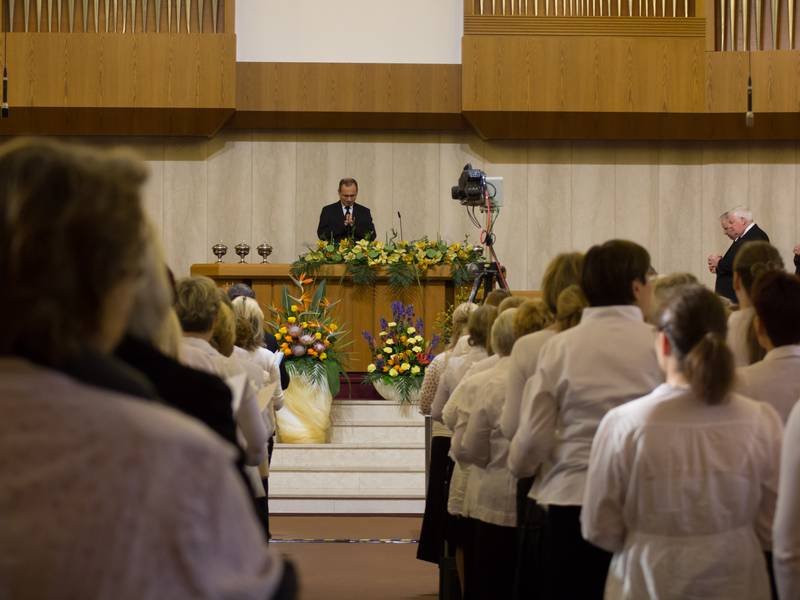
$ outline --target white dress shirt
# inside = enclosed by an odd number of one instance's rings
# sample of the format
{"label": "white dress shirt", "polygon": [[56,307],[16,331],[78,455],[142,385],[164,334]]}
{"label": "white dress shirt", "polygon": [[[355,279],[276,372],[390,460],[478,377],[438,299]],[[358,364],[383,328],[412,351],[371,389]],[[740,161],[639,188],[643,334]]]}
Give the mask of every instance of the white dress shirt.
{"label": "white dress shirt", "polygon": [[792,410],[786,424],[781,458],[779,491],[773,531],[773,558],[775,577],[780,599],[793,599],[800,598],[800,410],[797,403]]}
{"label": "white dress shirt", "polygon": [[585,308],[579,325],[550,338],[541,351],[536,373],[526,384],[519,427],[512,440],[509,452],[509,467],[518,478],[534,475],[540,464],[544,466],[531,489],[530,496],[541,504],[578,505],[582,503],[591,444],[600,421],[610,409],[648,393],[664,380],[658,364],[655,351],[655,330],[644,322],[641,311],[636,305]]}
{"label": "white dress shirt", "polygon": [[767,353],[764,359],[748,366],[737,369],[737,391],[745,396],[768,403],[775,408],[785,424],[790,412],[800,396],[800,345],[787,345],[775,348]]}
{"label": "white dress shirt", "polygon": [[[453,515],[470,516],[472,511],[465,493],[470,471],[470,465],[459,462],[456,449],[460,448],[461,440],[473,407],[479,398],[485,382],[491,378],[492,370],[485,370],[470,377],[460,377],[460,381],[449,398],[444,408],[442,416],[444,425],[453,432],[450,454],[455,463],[450,482],[448,501],[448,512]],[[464,360],[473,357],[473,364],[479,360],[480,352],[484,348],[476,347],[475,351],[463,356]],[[469,371],[469,366],[457,367],[464,372]]]}
{"label": "white dress shirt", "polygon": [[755,313],[754,307],[749,307],[740,309],[731,313],[728,319],[728,331],[726,341],[734,356],[735,365],[738,367],[746,366],[751,364],[749,347],[748,342],[748,335]]}
{"label": "white dress shirt", "polygon": [[464,354],[456,356],[455,351],[449,357],[438,387],[431,409],[431,416],[434,421],[443,422],[443,411],[445,406],[454,390],[463,379],[466,372],[473,364],[487,357],[487,353],[484,347],[478,346],[468,346],[469,350]]}
{"label": "white dress shirt", "polygon": [[[243,447],[246,465],[255,466],[261,463],[267,456],[269,439],[271,435],[267,430],[257,400],[257,392],[254,386],[248,381],[244,393],[234,415],[240,435],[239,440]],[[181,360],[184,364],[193,368],[203,369],[202,364],[211,364],[211,369],[207,371],[224,379],[235,376],[247,370],[237,361],[222,355],[207,341],[199,338],[184,336],[181,341]],[[205,356],[202,361],[197,361],[195,357],[201,355]]]}
{"label": "white dress shirt", "polygon": [[520,410],[525,384],[535,373],[540,351],[543,345],[558,332],[553,329],[548,328],[519,337],[515,342],[510,356],[511,360],[506,391],[506,399],[501,420],[501,428],[504,434],[510,441],[513,437],[519,424]]}
{"label": "white dress shirt", "polygon": [[687,388],[663,384],[645,397],[611,410],[601,422],[593,445],[581,517],[583,538],[614,554],[606,583],[605,599],[663,599],[770,600],[770,591],[763,551],[770,548],[770,530],[774,512],[778,481],[782,424],[772,407],[732,393],[729,401],[712,406],[698,398]]}
{"label": "white dress shirt", "polygon": [[[465,494],[465,502],[469,510],[469,516],[491,524],[507,527],[515,527],[517,518],[516,503],[516,479],[508,469],[507,463],[509,442],[500,429],[500,419],[506,396],[506,387],[511,361],[510,357],[503,357],[477,384],[469,414],[460,414],[456,432],[464,426],[464,434],[454,436],[452,451],[460,465],[470,465]],[[466,427],[462,424],[466,418]]]}
{"label": "white dress shirt", "polygon": [[3,550],[0,560],[0,598],[46,599],[51,598],[105,598],[147,600],[167,598],[176,600],[235,598],[261,600],[272,597],[283,571],[281,558],[265,544],[243,482],[233,467],[235,449],[200,423],[159,404],[83,384],[63,374],[18,359],[2,358],[0,364],[0,538]]}

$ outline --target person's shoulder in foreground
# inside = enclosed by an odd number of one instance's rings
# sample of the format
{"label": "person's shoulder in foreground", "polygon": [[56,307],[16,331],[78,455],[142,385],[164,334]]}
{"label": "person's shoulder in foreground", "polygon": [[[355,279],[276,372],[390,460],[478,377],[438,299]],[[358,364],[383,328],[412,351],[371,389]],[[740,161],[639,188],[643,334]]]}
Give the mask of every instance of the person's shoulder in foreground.
{"label": "person's shoulder in foreground", "polygon": [[199,423],[165,407],[80,383],[66,375],[17,359],[1,359],[0,364],[0,408],[5,416],[0,426],[0,512],[14,515],[14,520],[0,520],[0,539],[13,551],[0,561],[0,597],[51,598],[270,598],[279,586],[283,571],[282,561],[264,547],[244,486],[233,469],[234,449]]}

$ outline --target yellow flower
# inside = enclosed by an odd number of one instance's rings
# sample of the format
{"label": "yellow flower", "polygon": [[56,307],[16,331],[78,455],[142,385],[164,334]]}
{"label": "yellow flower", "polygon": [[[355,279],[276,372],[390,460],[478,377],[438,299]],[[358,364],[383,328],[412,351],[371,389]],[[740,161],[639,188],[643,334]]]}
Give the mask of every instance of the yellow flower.
{"label": "yellow flower", "polygon": [[287,332],[287,328],[286,327],[282,327],[279,329],[279,333],[284,334],[288,333]]}
{"label": "yellow flower", "polygon": [[412,349],[412,350],[414,353],[418,353],[422,352],[422,348],[418,346],[414,346]]}
{"label": "yellow flower", "polygon": [[275,334],[274,335],[275,339],[279,341],[282,339],[283,335],[281,333],[277,333]]}
{"label": "yellow flower", "polygon": [[320,332],[316,332],[314,335],[316,339],[320,340],[322,338],[322,334]]}
{"label": "yellow flower", "polygon": [[410,364],[408,363],[404,363],[401,365],[401,369],[404,371],[410,369]]}
{"label": "yellow flower", "polygon": [[389,372],[390,377],[394,377],[398,376],[398,372],[396,369],[392,368]]}
{"label": "yellow flower", "polygon": [[299,309],[298,306],[293,304],[292,306],[291,304],[291,312],[298,312]]}
{"label": "yellow flower", "polygon": [[324,352],[323,352],[319,354],[319,358],[322,360],[325,360],[327,358],[327,354]]}
{"label": "yellow flower", "polygon": [[376,369],[376,365],[374,364],[370,364],[369,366],[368,364],[367,371],[370,373],[374,372]]}
{"label": "yellow flower", "polygon": [[413,366],[411,369],[411,373],[415,375],[420,373],[420,369],[421,370],[419,366]]}
{"label": "yellow flower", "polygon": [[301,322],[301,327],[305,328],[308,327],[308,323],[306,322]]}
{"label": "yellow flower", "polygon": [[416,332],[416,330],[414,327],[410,327],[406,329],[408,334],[412,334]]}
{"label": "yellow flower", "polygon": [[394,344],[394,340],[391,338],[390,338],[385,341],[386,345],[392,345]]}
{"label": "yellow flower", "polygon": [[393,351],[391,347],[385,346],[387,347],[384,347],[383,351],[388,354],[391,354]]}
{"label": "yellow flower", "polygon": [[295,323],[296,321],[296,317],[292,316],[290,317],[288,317],[287,321],[290,323]]}
{"label": "yellow flower", "polygon": [[388,335],[388,333],[384,331],[382,331],[379,333],[379,337],[380,336],[384,337]]}
{"label": "yellow flower", "polygon": [[338,329],[338,325],[334,324],[336,323],[331,323],[329,326],[330,331],[335,331]]}
{"label": "yellow flower", "polygon": [[397,323],[395,322],[389,322],[388,325],[388,327],[396,327]]}

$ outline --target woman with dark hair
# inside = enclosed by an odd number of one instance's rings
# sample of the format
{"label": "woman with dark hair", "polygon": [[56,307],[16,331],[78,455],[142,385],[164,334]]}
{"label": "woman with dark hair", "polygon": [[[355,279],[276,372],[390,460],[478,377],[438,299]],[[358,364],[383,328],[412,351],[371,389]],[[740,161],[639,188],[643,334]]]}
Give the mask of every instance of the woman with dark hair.
{"label": "woman with dark hair", "polygon": [[727,342],[733,353],[736,366],[746,366],[762,359],[766,353],[758,343],[753,326],[755,311],[752,301],[753,286],[757,278],[768,271],[784,271],[784,265],[778,250],[767,241],[753,241],[743,246],[736,256],[733,266],[733,287],[739,303],[739,310],[732,312],[728,320]]}
{"label": "woman with dark hair", "polygon": [[287,570],[279,556],[264,547],[244,488],[233,467],[234,449],[207,428],[169,408],[141,400],[156,393],[144,377],[111,355],[126,329],[145,250],[144,219],[140,196],[146,173],[141,163],[115,151],[100,151],[40,139],[16,140],[0,149],[0,279],[4,284],[0,308],[9,317],[0,329],[0,499],[0,538],[4,552],[0,565],[0,598],[276,598]]}
{"label": "woman with dark hair", "polygon": [[781,439],[781,421],[772,407],[731,392],[734,381],[734,359],[725,342],[726,316],[721,300],[712,292],[697,284],[683,287],[667,303],[660,316],[656,350],[667,381],[645,397],[611,410],[601,422],[593,444],[581,518],[584,538],[613,554],[604,598],[697,598],[725,600],[769,600],[771,593],[764,550],[768,550],[777,489]]}
{"label": "woman with dark hair", "polygon": [[536,372],[525,385],[519,424],[509,449],[509,468],[518,477],[536,476],[528,497],[547,508],[543,526],[538,532],[542,538],[534,565],[527,575],[544,597],[590,600],[602,597],[610,555],[585,541],[580,533],[580,518],[592,439],[603,416],[611,409],[651,391],[664,380],[655,356],[653,327],[643,321],[652,300],[652,287],[649,280],[650,256],[642,246],[625,240],[612,240],[589,249],[585,256],[580,285],[590,306],[583,309],[580,323],[548,340],[540,351]]}
{"label": "woman with dark hair", "polygon": [[753,323],[754,331],[759,343],[766,352],[764,359],[748,366],[737,369],[737,391],[743,395],[768,403],[775,408],[785,424],[790,412],[800,397],[800,310],[800,277],[773,269],[756,279],[753,289],[753,302],[756,314]]}

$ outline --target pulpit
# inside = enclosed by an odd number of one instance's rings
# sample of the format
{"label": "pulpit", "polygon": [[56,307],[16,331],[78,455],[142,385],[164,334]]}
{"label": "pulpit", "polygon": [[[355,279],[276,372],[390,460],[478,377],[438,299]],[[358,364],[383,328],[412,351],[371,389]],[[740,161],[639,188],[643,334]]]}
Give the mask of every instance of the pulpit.
{"label": "pulpit", "polygon": [[[349,358],[345,369],[350,372],[365,372],[371,358],[368,346],[361,335],[362,331],[377,332],[380,317],[391,318],[390,304],[396,300],[413,304],[417,315],[423,319],[426,339],[430,339],[436,319],[454,299],[455,293],[449,266],[432,267],[418,279],[420,284],[397,290],[391,288],[386,273],[379,272],[375,286],[355,286],[344,265],[330,265],[321,268],[315,275],[317,282],[324,277],[327,281],[327,295],[330,302],[337,303],[333,311],[342,327],[349,332],[348,340],[353,343],[348,347]],[[252,287],[268,322],[270,319],[270,308],[279,304],[283,287],[287,286],[290,294],[299,295],[299,290],[293,282],[289,272],[290,264],[213,263],[209,264],[196,264],[191,267],[191,274],[208,276],[224,289],[238,282],[244,282]]]}

